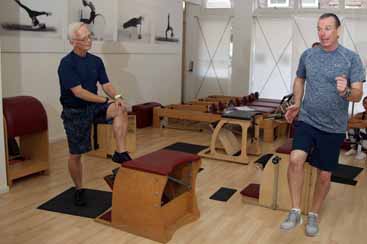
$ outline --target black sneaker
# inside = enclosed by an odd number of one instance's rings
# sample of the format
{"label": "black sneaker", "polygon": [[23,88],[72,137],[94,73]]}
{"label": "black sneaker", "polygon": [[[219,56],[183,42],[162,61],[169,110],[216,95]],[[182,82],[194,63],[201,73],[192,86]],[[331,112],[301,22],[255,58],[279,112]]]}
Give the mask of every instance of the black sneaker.
{"label": "black sneaker", "polygon": [[78,207],[84,206],[86,205],[85,194],[84,189],[75,189],[74,196],[74,205],[76,206],[80,206]]}
{"label": "black sneaker", "polygon": [[127,151],[120,153],[115,151],[112,157],[112,161],[120,164],[124,163],[124,162],[132,160],[130,156]]}

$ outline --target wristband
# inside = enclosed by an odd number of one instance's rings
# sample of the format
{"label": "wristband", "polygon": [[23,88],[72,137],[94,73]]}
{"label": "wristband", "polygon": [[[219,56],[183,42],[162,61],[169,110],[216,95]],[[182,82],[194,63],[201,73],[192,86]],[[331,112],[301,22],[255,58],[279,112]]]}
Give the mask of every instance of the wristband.
{"label": "wristband", "polygon": [[114,100],[119,99],[119,98],[122,99],[122,96],[123,95],[119,94],[114,96]]}
{"label": "wristband", "polygon": [[350,98],[351,93],[351,89],[348,87],[347,87],[344,95],[342,96],[347,99],[349,96]]}

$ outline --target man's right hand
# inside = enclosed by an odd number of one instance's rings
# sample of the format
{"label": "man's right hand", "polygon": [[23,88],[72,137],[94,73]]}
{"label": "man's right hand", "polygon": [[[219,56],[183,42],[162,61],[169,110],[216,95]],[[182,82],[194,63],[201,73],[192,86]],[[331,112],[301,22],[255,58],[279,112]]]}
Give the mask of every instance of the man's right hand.
{"label": "man's right hand", "polygon": [[300,106],[298,105],[292,105],[288,107],[286,112],[285,114],[285,118],[288,123],[292,123],[293,121],[297,116],[300,110]]}

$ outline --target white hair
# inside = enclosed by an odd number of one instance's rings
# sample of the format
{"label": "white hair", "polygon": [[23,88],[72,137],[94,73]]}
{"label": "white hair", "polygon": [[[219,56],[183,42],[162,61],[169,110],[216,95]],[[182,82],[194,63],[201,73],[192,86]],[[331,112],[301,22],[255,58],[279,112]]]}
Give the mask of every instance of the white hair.
{"label": "white hair", "polygon": [[69,40],[72,40],[76,38],[76,34],[79,29],[84,25],[86,25],[82,22],[74,22],[69,25],[68,34]]}

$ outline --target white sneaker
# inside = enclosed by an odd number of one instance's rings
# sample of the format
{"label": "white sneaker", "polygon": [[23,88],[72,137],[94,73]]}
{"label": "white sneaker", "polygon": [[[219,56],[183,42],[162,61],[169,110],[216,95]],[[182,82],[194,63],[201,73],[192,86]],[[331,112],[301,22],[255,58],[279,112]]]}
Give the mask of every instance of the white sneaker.
{"label": "white sneaker", "polygon": [[280,228],[280,229],[285,230],[290,230],[294,228],[298,225],[302,224],[302,219],[301,212],[296,210],[294,210],[292,209],[289,213],[286,219],[281,223]]}
{"label": "white sneaker", "polygon": [[357,151],[353,148],[352,147],[349,151],[345,152],[344,156],[345,154],[345,156],[349,156],[357,153]]}
{"label": "white sneaker", "polygon": [[306,223],[305,231],[306,235],[312,237],[318,235],[319,231],[318,222],[318,215],[314,213],[309,213],[307,219],[307,225]]}
{"label": "white sneaker", "polygon": [[356,160],[362,160],[366,158],[367,157],[366,153],[362,152],[359,152],[355,157]]}

